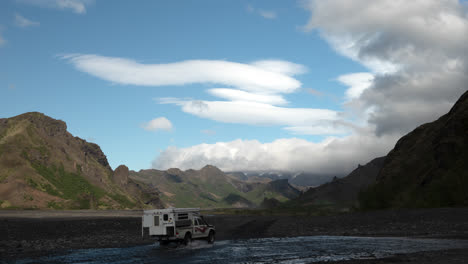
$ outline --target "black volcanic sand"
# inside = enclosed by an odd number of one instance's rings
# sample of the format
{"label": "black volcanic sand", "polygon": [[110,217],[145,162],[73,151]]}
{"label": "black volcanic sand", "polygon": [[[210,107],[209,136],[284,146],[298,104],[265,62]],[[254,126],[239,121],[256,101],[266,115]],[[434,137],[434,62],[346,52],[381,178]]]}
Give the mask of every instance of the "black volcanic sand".
{"label": "black volcanic sand", "polygon": [[[204,218],[217,227],[217,240],[256,238],[263,237],[285,237],[323,235],[356,236],[383,236],[449,238],[468,239],[468,208],[452,208],[448,209],[426,209],[404,210],[344,214],[332,216],[281,216],[209,215]],[[69,249],[115,247],[124,247],[154,243],[153,240],[141,238],[141,211],[0,211],[0,260],[12,260],[25,257],[31,257],[55,253]],[[337,262],[338,263],[468,263],[468,249],[425,252],[395,256],[387,259]]]}

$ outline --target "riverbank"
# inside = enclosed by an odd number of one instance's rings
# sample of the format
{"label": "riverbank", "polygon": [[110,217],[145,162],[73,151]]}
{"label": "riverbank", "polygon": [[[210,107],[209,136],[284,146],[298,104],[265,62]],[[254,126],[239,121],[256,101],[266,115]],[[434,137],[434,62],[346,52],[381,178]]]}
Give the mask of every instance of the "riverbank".
{"label": "riverbank", "polygon": [[[232,215],[210,215],[206,216],[207,221],[215,225],[217,229],[217,240],[241,239],[267,237],[286,237],[324,235],[355,236],[382,236],[448,238],[468,239],[468,208],[443,208],[441,209],[426,209],[383,211],[345,214],[330,216],[264,216]],[[36,256],[55,253],[70,249],[87,248],[124,247],[154,243],[154,241],[141,238],[141,211],[0,211],[0,259],[7,259],[12,260],[28,256]],[[372,260],[349,263],[392,263],[397,260],[401,263],[466,263],[468,259],[468,249],[464,249],[410,254],[382,260]],[[445,262],[446,258],[454,259],[455,262]],[[427,262],[437,260],[437,256],[441,257],[440,262]],[[426,262],[418,262],[423,260],[428,255]]]}

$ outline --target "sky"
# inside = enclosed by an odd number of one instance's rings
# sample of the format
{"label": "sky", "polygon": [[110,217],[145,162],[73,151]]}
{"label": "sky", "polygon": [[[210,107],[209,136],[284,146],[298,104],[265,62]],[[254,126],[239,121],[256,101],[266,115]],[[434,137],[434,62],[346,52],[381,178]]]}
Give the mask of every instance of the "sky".
{"label": "sky", "polygon": [[226,171],[282,171],[343,175],[377,157],[385,155],[392,149],[399,138],[422,124],[436,119],[447,112],[468,86],[468,9],[465,1],[451,0],[353,0],[254,1],[250,0],[159,1],[49,0],[6,0],[0,2],[0,118],[12,117],[26,112],[37,111],[66,122],[70,133],[101,146],[113,169],[124,163],[132,170],[177,168],[198,169],[208,164],[216,166]]}

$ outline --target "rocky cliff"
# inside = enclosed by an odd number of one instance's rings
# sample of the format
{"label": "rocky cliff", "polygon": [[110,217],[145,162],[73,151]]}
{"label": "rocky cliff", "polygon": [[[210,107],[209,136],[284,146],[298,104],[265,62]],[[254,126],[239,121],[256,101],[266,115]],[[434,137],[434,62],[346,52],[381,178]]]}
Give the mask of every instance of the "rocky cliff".
{"label": "rocky cliff", "polygon": [[53,208],[57,209],[122,208],[143,208],[148,200],[152,200],[155,207],[161,205],[154,194],[143,189],[137,190],[142,185],[128,179],[123,170],[119,169],[113,172],[105,155],[101,150],[99,146],[74,136],[69,133],[65,122],[51,118],[41,113],[33,112],[9,118],[0,119],[0,203],[2,208]]}

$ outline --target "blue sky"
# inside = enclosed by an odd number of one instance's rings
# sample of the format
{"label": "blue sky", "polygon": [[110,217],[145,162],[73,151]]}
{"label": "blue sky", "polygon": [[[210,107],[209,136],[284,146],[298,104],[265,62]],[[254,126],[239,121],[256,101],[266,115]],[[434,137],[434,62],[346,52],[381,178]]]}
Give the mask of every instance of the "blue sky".
{"label": "blue sky", "polygon": [[[364,23],[377,24],[364,14],[362,26],[332,15],[339,15],[338,4],[319,4],[314,1],[172,1],[9,0],[0,2],[0,117],[9,117],[31,111],[38,111],[67,122],[68,130],[74,135],[100,145],[113,168],[125,163],[133,171],[152,167],[164,169],[169,167],[198,168],[209,162],[226,170],[282,170],[344,173],[357,163],[367,162],[375,155],[384,155],[393,145],[397,138],[423,121],[429,121],[448,109],[460,88],[448,88],[451,92],[433,112],[422,109],[419,117],[393,126],[401,129],[385,131],[384,116],[401,106],[388,105],[385,111],[377,108],[381,103],[360,95],[377,86],[379,78],[397,75],[404,69],[421,67],[397,54],[391,57],[383,50],[367,56],[361,54],[368,44],[356,43],[357,36],[382,34],[395,39],[408,33],[391,27],[370,28]],[[460,2],[446,0],[459,20],[466,23]],[[458,47],[435,45],[426,49],[446,54],[452,48],[462,54]],[[415,7],[414,17],[441,17],[429,7],[424,14]],[[383,22],[393,26],[404,6],[397,6],[393,16]],[[420,45],[417,36],[407,41],[407,45]],[[142,70],[141,76],[134,77],[136,70]],[[384,142],[377,148],[375,142]],[[175,71],[175,76],[165,78]]]}

